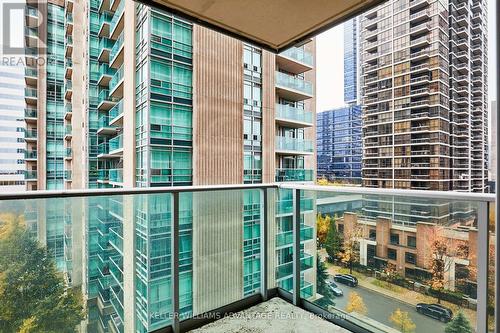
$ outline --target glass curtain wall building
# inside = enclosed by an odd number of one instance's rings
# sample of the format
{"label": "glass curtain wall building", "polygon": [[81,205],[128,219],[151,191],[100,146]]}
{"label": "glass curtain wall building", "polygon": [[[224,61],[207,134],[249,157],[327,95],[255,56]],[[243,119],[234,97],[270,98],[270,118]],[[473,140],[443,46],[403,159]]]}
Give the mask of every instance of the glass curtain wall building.
{"label": "glass curtain wall building", "polygon": [[317,141],[318,159],[317,163],[318,169],[318,178],[327,179],[331,181],[343,182],[353,184],[361,184],[362,146],[362,141],[361,106],[357,105],[351,105],[341,108],[320,112],[317,116]]}
{"label": "glass curtain wall building", "polygon": [[355,17],[343,24],[344,32],[344,97],[345,107],[325,111],[318,113],[316,122],[317,128],[316,142],[318,153],[317,166],[318,178],[339,182],[353,184],[361,184],[362,150],[362,118],[360,100],[359,73],[359,17]]}

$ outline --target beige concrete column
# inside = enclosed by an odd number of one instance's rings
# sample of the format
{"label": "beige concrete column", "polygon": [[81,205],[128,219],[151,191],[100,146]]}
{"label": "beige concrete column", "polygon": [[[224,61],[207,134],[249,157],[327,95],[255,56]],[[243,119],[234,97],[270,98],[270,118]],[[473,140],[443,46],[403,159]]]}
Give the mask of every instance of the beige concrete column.
{"label": "beige concrete column", "polygon": [[124,59],[123,61],[124,71],[123,112],[123,187],[135,187],[136,152],[135,129],[135,48],[135,34],[136,22],[135,7],[136,3],[134,1],[120,0],[125,1],[124,16]]}

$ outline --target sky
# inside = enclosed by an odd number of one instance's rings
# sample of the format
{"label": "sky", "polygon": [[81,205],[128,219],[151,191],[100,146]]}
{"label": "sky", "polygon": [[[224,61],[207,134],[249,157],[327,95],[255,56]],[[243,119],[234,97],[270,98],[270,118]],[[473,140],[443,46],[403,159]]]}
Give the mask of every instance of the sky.
{"label": "sky", "polygon": [[[321,34],[317,38],[316,78],[317,96],[317,112],[323,111],[343,106],[344,105],[343,96],[343,26],[339,25]],[[496,100],[496,82],[497,72],[495,60],[496,56],[495,22],[496,4],[496,0],[488,0],[488,39],[489,45],[488,56],[489,62],[488,66],[489,80],[489,101]]]}

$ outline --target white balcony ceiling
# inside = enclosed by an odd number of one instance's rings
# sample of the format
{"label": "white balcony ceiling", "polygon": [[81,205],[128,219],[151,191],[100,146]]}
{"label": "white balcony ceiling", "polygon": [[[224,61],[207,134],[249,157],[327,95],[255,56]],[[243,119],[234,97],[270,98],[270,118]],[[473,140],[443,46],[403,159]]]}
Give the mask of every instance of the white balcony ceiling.
{"label": "white balcony ceiling", "polygon": [[382,0],[155,0],[151,1],[145,0],[138,0],[150,4],[157,4],[162,7],[202,25],[208,26],[276,52],[280,51],[313,37],[317,34],[358,14],[384,1]]}

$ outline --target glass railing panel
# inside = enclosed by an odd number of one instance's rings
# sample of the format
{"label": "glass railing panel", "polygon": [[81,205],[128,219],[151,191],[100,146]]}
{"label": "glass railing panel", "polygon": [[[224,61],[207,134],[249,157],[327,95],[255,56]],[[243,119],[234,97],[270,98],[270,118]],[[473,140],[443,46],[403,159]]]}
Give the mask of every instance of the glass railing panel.
{"label": "glass railing panel", "polygon": [[119,37],[117,39],[112,46],[110,53],[110,60],[113,60],[123,45],[124,39],[124,35],[122,32]]}
{"label": "glass railing panel", "polygon": [[293,59],[308,65],[311,66],[313,65],[313,57],[311,53],[301,48],[292,47],[280,53],[280,55]]}
{"label": "glass railing panel", "polygon": [[123,148],[123,139],[122,134],[119,135],[109,140],[109,150],[111,153],[111,151]]}
{"label": "glass railing panel", "polygon": [[415,332],[444,332],[450,321],[462,314],[471,327],[477,327],[478,220],[480,206],[478,202],[436,198],[386,195],[364,195],[362,190],[357,193],[343,193],[341,189],[335,192],[305,191],[305,196],[314,197],[314,210],[319,212],[315,226],[317,252],[316,277],[313,295],[309,300],[327,310],[371,331],[386,332],[393,330],[402,331],[402,321]]}
{"label": "glass railing panel", "polygon": [[285,137],[277,136],[275,144],[276,144],[275,150],[285,150],[290,151],[305,152],[309,153],[314,151],[314,149],[312,141],[303,139]]}
{"label": "glass railing panel", "polygon": [[314,170],[310,169],[276,169],[275,181],[277,182],[296,181],[313,181],[314,179]]}
{"label": "glass railing panel", "polygon": [[311,82],[301,79],[300,79],[288,74],[280,72],[276,72],[275,78],[276,82],[276,85],[281,87],[299,91],[307,94],[312,96],[313,90]]}
{"label": "glass railing panel", "polygon": [[111,108],[109,112],[108,112],[110,120],[112,120],[119,116],[123,114],[123,100],[120,100],[116,105]]}
{"label": "glass railing panel", "polygon": [[291,106],[282,104],[276,104],[276,118],[278,118],[290,120],[307,123],[312,123],[313,119],[313,115],[311,111],[309,111]]}

